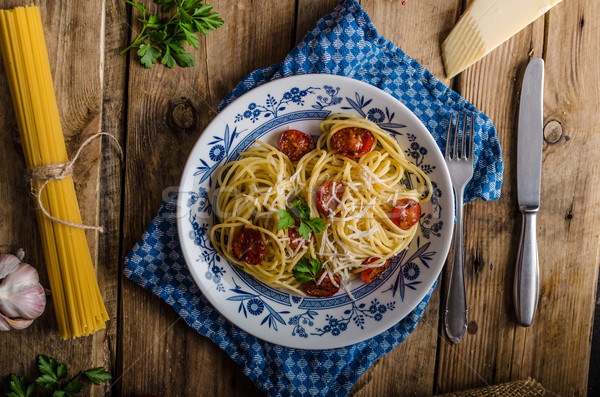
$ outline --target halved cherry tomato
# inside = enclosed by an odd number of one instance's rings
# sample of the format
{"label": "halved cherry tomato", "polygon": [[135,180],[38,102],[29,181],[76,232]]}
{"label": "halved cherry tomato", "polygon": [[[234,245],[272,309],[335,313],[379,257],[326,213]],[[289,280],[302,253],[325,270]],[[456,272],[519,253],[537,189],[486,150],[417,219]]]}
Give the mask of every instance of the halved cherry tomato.
{"label": "halved cherry tomato", "polygon": [[320,213],[327,216],[335,212],[341,203],[341,200],[345,191],[345,187],[344,183],[338,181],[328,180],[321,185],[317,191],[316,202],[317,208]]}
{"label": "halved cherry tomato", "polygon": [[287,156],[292,161],[297,161],[314,148],[314,141],[312,137],[299,130],[290,129],[283,132],[280,137],[278,149]]}
{"label": "halved cherry tomato", "polygon": [[416,201],[411,199],[401,199],[395,204],[391,214],[390,218],[394,224],[395,224],[403,230],[408,230],[419,221],[421,214],[421,208],[420,204]]}
{"label": "halved cherry tomato", "polygon": [[232,252],[235,259],[251,265],[255,265],[259,264],[264,260],[266,253],[266,246],[262,239],[261,233],[259,231],[243,227],[235,235],[231,244],[232,246]]}
{"label": "halved cherry tomato", "polygon": [[[296,222],[296,227],[291,227],[287,228],[290,247],[294,252],[298,249],[299,245],[304,247],[307,243],[307,239],[306,241],[304,238],[299,232],[297,228],[299,226],[299,222]],[[313,234],[311,232],[309,236]]]}
{"label": "halved cherry tomato", "polygon": [[[339,288],[335,286],[328,275],[322,281],[318,286],[313,280],[303,283],[301,287],[304,292],[308,295],[316,297],[329,297],[333,295],[338,292]],[[339,276],[334,274],[333,277],[337,285],[341,285],[341,280]],[[325,270],[322,270],[315,279],[319,280]]]}
{"label": "halved cherry tomato", "polygon": [[371,151],[374,141],[374,137],[370,131],[366,129],[357,127],[347,127],[335,132],[331,139],[332,146],[341,154],[347,157],[354,158],[359,158]]}
{"label": "halved cherry tomato", "polygon": [[[387,269],[390,265],[392,259],[389,259],[379,267],[367,268],[361,271],[361,278],[364,283],[368,284],[373,281],[380,278],[381,276]],[[367,265],[379,260],[381,258],[373,257],[369,258],[362,262],[362,265]]]}

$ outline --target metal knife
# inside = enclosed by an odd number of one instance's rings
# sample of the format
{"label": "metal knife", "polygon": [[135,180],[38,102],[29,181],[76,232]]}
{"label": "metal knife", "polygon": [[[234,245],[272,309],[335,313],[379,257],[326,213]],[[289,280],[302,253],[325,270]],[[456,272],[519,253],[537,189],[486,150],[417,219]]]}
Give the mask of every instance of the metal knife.
{"label": "metal knife", "polygon": [[523,326],[531,325],[536,311],[539,289],[539,264],[537,243],[536,218],[540,203],[541,175],[543,139],[543,96],[544,62],[541,58],[533,58],[529,63],[525,72],[521,91],[518,126],[517,161],[517,184],[519,208],[523,216],[521,234],[515,272],[514,287],[514,306],[518,322]]}

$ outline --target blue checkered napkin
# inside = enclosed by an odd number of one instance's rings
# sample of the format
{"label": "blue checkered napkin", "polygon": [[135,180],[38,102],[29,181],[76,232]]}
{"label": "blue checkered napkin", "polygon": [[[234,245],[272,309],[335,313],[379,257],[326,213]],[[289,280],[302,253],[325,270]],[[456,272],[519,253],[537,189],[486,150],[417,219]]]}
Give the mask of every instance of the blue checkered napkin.
{"label": "blue checkered napkin", "polygon": [[[182,256],[177,234],[174,197],[163,205],[141,239],[126,257],[124,274],[129,278],[160,297],[172,306],[191,327],[212,340],[233,358],[262,391],[273,396],[345,396],[363,372],[376,360],[393,349],[413,331],[428,302],[435,285],[411,314],[387,331],[371,339],[345,348],[317,351],[290,349],[265,342],[250,335],[231,324],[210,305],[195,285]],[[488,118],[453,91],[443,85],[427,71],[390,42],[378,35],[369,17],[356,1],[344,0],[333,11],[318,22],[316,26],[281,63],[253,72],[236,87],[222,102],[221,108],[249,90],[261,84],[283,76],[307,73],[326,73],[350,76],[381,88],[399,99],[419,117],[435,138],[440,148],[445,147],[445,136],[450,113],[466,109],[476,111],[476,167],[474,177],[467,192],[466,201],[481,197],[487,200],[499,198],[503,169],[500,149],[494,127]]]}
{"label": "blue checkered napkin", "polygon": [[409,315],[389,330],[371,339],[348,347],[321,351],[312,351],[287,348],[260,340],[248,334],[229,322],[207,301],[193,281],[184,260],[179,244],[176,223],[176,197],[172,197],[169,201],[165,202],[141,239],[126,257],[124,274],[130,279],[151,291],[171,305],[190,326],[212,340],[238,363],[248,377],[265,393],[272,396],[346,396],[360,376],[375,360],[389,352],[407,337],[414,329],[425,308],[435,286]]}
{"label": "blue checkered napkin", "polygon": [[352,77],[380,88],[398,99],[417,115],[433,136],[441,150],[445,148],[445,138],[451,113],[466,110],[475,111],[475,137],[474,174],[465,194],[465,203],[481,196],[484,200],[499,199],[503,175],[503,165],[501,151],[495,128],[489,118],[454,91],[445,86],[428,71],[390,42],[378,34],[367,13],[353,0],[342,0],[334,11],[322,18],[313,29],[290,53],[282,63],[255,71],[249,75],[222,100],[220,110],[249,90],[268,81],[287,76],[311,73],[326,73]]}

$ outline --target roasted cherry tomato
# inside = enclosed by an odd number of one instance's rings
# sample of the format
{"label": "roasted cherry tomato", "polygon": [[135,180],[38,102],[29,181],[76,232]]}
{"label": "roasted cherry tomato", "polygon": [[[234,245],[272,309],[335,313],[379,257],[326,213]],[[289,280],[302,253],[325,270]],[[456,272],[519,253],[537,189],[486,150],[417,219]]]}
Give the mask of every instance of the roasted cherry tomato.
{"label": "roasted cherry tomato", "polygon": [[298,130],[289,129],[283,132],[280,137],[278,149],[288,157],[292,161],[297,161],[314,148],[314,141],[312,137]]}
{"label": "roasted cherry tomato", "polygon": [[[287,229],[288,233],[290,247],[294,252],[298,249],[299,245],[304,247],[307,243],[307,239],[306,241],[304,238],[299,232],[297,228],[299,226],[299,222],[296,222],[296,227],[290,227]],[[312,231],[311,234],[309,235],[312,235]]]}
{"label": "roasted cherry tomato", "polygon": [[411,199],[401,199],[395,204],[390,217],[393,223],[395,224],[403,230],[408,230],[419,221],[421,214],[421,208],[420,204],[416,201]]}
{"label": "roasted cherry tomato", "polygon": [[331,143],[334,149],[335,149],[341,154],[347,157],[354,158],[359,158],[371,151],[374,141],[374,137],[370,131],[366,129],[357,127],[348,127],[335,132],[331,139]]}
{"label": "roasted cherry tomato", "polygon": [[316,202],[317,208],[320,213],[327,216],[335,212],[335,211],[339,206],[345,191],[345,186],[342,182],[330,180],[328,180],[321,185],[317,191]]}
{"label": "roasted cherry tomato", "polygon": [[[392,259],[389,259],[379,267],[367,268],[361,271],[361,278],[364,283],[367,284],[381,277],[381,276],[387,269],[390,265]],[[362,262],[362,265],[367,265],[379,260],[381,258],[373,257]]]}
{"label": "roasted cherry tomato", "polygon": [[[311,281],[303,283],[301,287],[304,292],[308,295],[316,297],[329,297],[334,295],[340,289],[334,285],[329,276],[326,276],[318,286],[315,281]],[[337,285],[341,285],[341,281],[339,275],[332,275]],[[323,269],[316,278],[318,281],[322,275],[324,271]]]}
{"label": "roasted cherry tomato", "polygon": [[256,265],[260,263],[264,260],[266,253],[266,246],[259,231],[242,227],[235,235],[231,244],[232,246],[232,252],[235,259],[251,265]]}

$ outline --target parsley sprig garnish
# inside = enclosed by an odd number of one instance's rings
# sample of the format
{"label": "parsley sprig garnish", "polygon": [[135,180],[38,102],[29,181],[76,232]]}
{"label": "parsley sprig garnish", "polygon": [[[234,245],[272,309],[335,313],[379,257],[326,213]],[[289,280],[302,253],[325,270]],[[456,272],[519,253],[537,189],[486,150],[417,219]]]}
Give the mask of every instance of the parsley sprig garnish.
{"label": "parsley sprig garnish", "polygon": [[142,29],[133,42],[119,54],[123,54],[134,48],[138,48],[137,53],[141,62],[145,67],[150,68],[160,59],[161,63],[172,69],[176,64],[182,67],[195,66],[194,56],[184,49],[186,41],[197,50],[199,42],[197,32],[205,35],[221,26],[223,22],[218,13],[213,11],[213,5],[204,4],[204,0],[153,0],[157,4],[162,5],[162,12],[167,13],[174,9],[174,14],[169,18],[162,18],[157,14],[148,14],[145,4],[128,0],[123,0],[137,9],[142,15],[139,21],[143,24]]}
{"label": "parsley sprig garnish", "polygon": [[[73,397],[79,394],[85,385],[77,380],[82,376],[86,377],[89,381],[95,385],[100,385],[101,383],[111,379],[112,375],[102,367],[98,367],[79,372],[73,377],[69,381],[65,381],[68,375],[68,370],[66,364],[57,362],[54,358],[50,358],[43,355],[38,355],[38,366],[42,375],[33,382],[27,381],[24,377],[12,374],[10,385],[12,392],[7,393],[7,397],[35,397],[40,396],[65,397]],[[47,393],[38,394],[38,386],[42,386],[52,392],[51,394]]]}
{"label": "parsley sprig garnish", "polygon": [[297,263],[293,271],[293,275],[299,282],[303,283],[311,281],[317,282],[317,277],[322,270],[323,266],[322,266],[321,262],[316,259],[312,259],[302,258]]}
{"label": "parsley sprig garnish", "polygon": [[[306,240],[308,240],[310,236],[310,232],[312,231],[316,234],[321,232],[326,229],[326,227],[323,221],[320,217],[310,218],[311,213],[309,205],[298,197],[294,202],[293,206],[290,210],[297,217],[300,222],[298,230],[299,234]],[[286,209],[282,209],[277,212],[278,218],[278,230],[286,229],[295,225],[297,219]]]}

